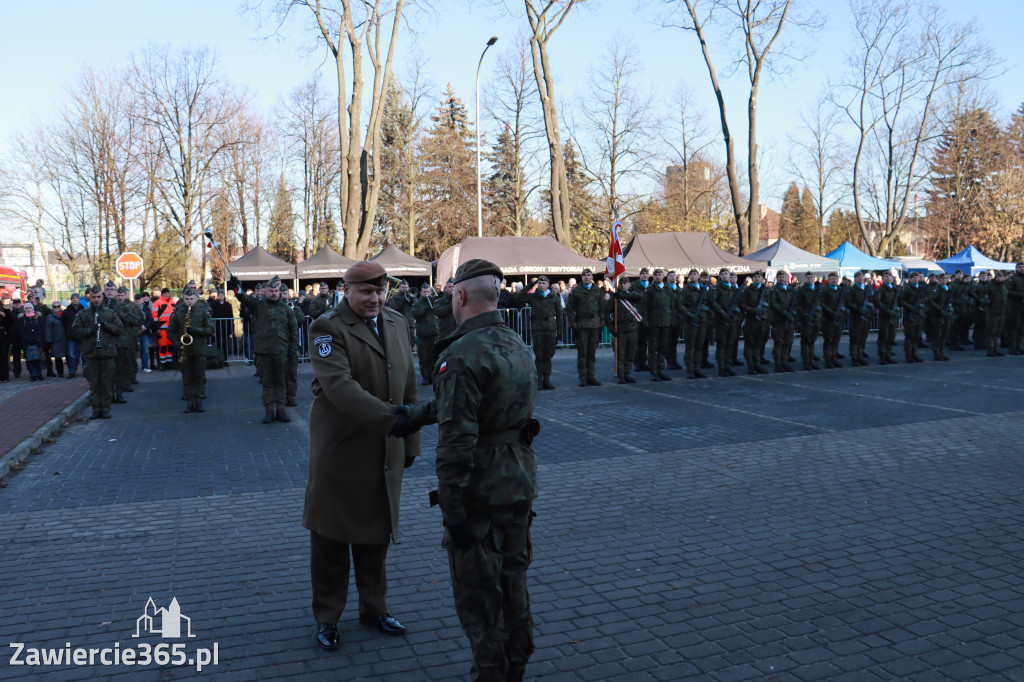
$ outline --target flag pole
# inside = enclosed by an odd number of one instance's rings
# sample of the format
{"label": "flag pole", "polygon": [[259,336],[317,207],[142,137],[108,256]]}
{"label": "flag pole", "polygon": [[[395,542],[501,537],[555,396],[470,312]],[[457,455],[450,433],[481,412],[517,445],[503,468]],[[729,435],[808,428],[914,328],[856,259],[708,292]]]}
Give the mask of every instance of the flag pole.
{"label": "flag pole", "polygon": [[[618,268],[613,266],[613,290],[612,294],[613,314],[613,374],[615,374],[618,365],[617,361],[618,357],[618,319],[619,307],[616,296],[618,293],[617,285],[618,275]],[[618,215],[617,208],[613,207],[613,240],[617,239],[618,236],[615,229],[615,225],[618,221]],[[624,377],[616,377],[621,380]]]}

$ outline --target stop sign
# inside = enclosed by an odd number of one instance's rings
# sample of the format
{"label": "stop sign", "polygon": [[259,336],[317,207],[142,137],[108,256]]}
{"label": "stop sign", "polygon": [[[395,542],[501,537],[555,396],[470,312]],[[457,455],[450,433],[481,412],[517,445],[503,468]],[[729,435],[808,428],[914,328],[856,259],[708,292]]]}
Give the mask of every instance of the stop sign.
{"label": "stop sign", "polygon": [[144,270],[144,263],[142,258],[137,254],[133,252],[127,252],[120,255],[116,261],[116,269],[119,275],[126,279],[135,279],[139,277]]}

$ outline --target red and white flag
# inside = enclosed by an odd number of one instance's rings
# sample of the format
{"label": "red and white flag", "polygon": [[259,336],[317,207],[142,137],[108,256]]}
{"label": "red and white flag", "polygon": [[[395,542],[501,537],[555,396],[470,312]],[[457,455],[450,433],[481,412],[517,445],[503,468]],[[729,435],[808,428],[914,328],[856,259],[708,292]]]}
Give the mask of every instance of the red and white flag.
{"label": "red and white flag", "polygon": [[606,260],[606,273],[608,277],[616,278],[624,273],[625,269],[622,250],[619,235],[620,221],[616,220],[613,224],[611,230],[611,241],[608,256]]}

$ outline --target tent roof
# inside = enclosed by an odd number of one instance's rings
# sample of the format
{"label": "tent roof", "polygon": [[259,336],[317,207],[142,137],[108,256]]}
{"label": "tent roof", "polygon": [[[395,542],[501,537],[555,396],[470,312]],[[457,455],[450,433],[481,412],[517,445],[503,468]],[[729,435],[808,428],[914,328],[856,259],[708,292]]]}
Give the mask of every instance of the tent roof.
{"label": "tent roof", "polygon": [[579,275],[583,268],[591,268],[597,273],[604,270],[604,262],[583,258],[551,237],[541,237],[469,237],[461,243],[448,248],[439,258],[437,264],[437,281],[442,282],[453,276],[460,264],[475,258],[484,258],[497,264],[507,276],[538,274],[560,274]]}
{"label": "tent roof", "polygon": [[1015,270],[1015,264],[996,261],[986,256],[971,245],[960,252],[949,258],[938,261],[935,263],[948,273],[954,273],[958,268],[973,275],[983,270],[993,269],[998,270]]}
{"label": "tent roof", "polygon": [[659,268],[679,271],[693,268],[709,270],[725,268],[738,273],[748,273],[761,268],[762,263],[734,255],[718,247],[711,239],[709,234],[701,232],[690,233],[682,232],[636,234],[624,250],[624,261],[627,275],[632,276],[638,275],[641,268],[646,267],[650,269]]}
{"label": "tent roof", "polygon": [[352,260],[347,258],[338,253],[330,245],[326,245],[317,252],[295,266],[296,274],[299,279],[311,279],[325,277],[342,277],[349,267],[356,263]]}
{"label": "tent roof", "polygon": [[872,256],[862,251],[847,240],[837,248],[826,255],[839,261],[843,274],[847,274],[851,271],[867,270],[874,271],[888,270],[894,267],[898,269],[902,266],[898,261],[881,259]]}
{"label": "tent roof", "polygon": [[231,263],[229,267],[231,273],[241,280],[258,280],[269,279],[275,276],[288,279],[295,279],[295,266],[271,254],[261,246],[257,246],[241,257]]}
{"label": "tent roof", "polygon": [[781,270],[786,269],[791,273],[812,272],[818,274],[822,274],[833,271],[838,271],[840,267],[839,261],[804,250],[783,239],[779,238],[770,245],[753,253],[748,254],[747,258],[764,262],[766,266]]}
{"label": "tent roof", "polygon": [[370,259],[382,265],[387,271],[389,275],[397,277],[429,277],[431,273],[431,263],[416,258],[404,252],[396,246],[391,244]]}
{"label": "tent roof", "polygon": [[903,270],[909,272],[939,273],[944,271],[935,262],[915,257],[900,256],[896,256],[892,259],[898,262]]}

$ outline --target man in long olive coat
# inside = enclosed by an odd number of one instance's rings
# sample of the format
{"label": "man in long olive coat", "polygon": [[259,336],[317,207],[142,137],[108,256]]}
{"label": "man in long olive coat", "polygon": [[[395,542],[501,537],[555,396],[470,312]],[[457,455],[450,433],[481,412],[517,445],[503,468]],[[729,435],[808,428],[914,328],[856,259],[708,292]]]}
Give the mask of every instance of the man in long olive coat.
{"label": "man in long olive coat", "polygon": [[359,597],[359,620],[388,634],[401,635],[406,628],[387,611],[385,561],[389,541],[396,539],[403,469],[421,452],[419,434],[397,439],[388,435],[397,418],[393,411],[396,406],[418,402],[418,391],[406,317],[384,306],[387,279],[385,268],[371,261],[361,261],[345,273],[345,297],[339,305],[320,316],[309,329],[310,353],[315,376],[312,386],[314,398],[310,413],[310,455],[303,524],[311,533],[312,610],[318,624],[317,641],[323,648],[334,649],[340,644],[336,625],[347,602],[350,554],[354,565]]}

